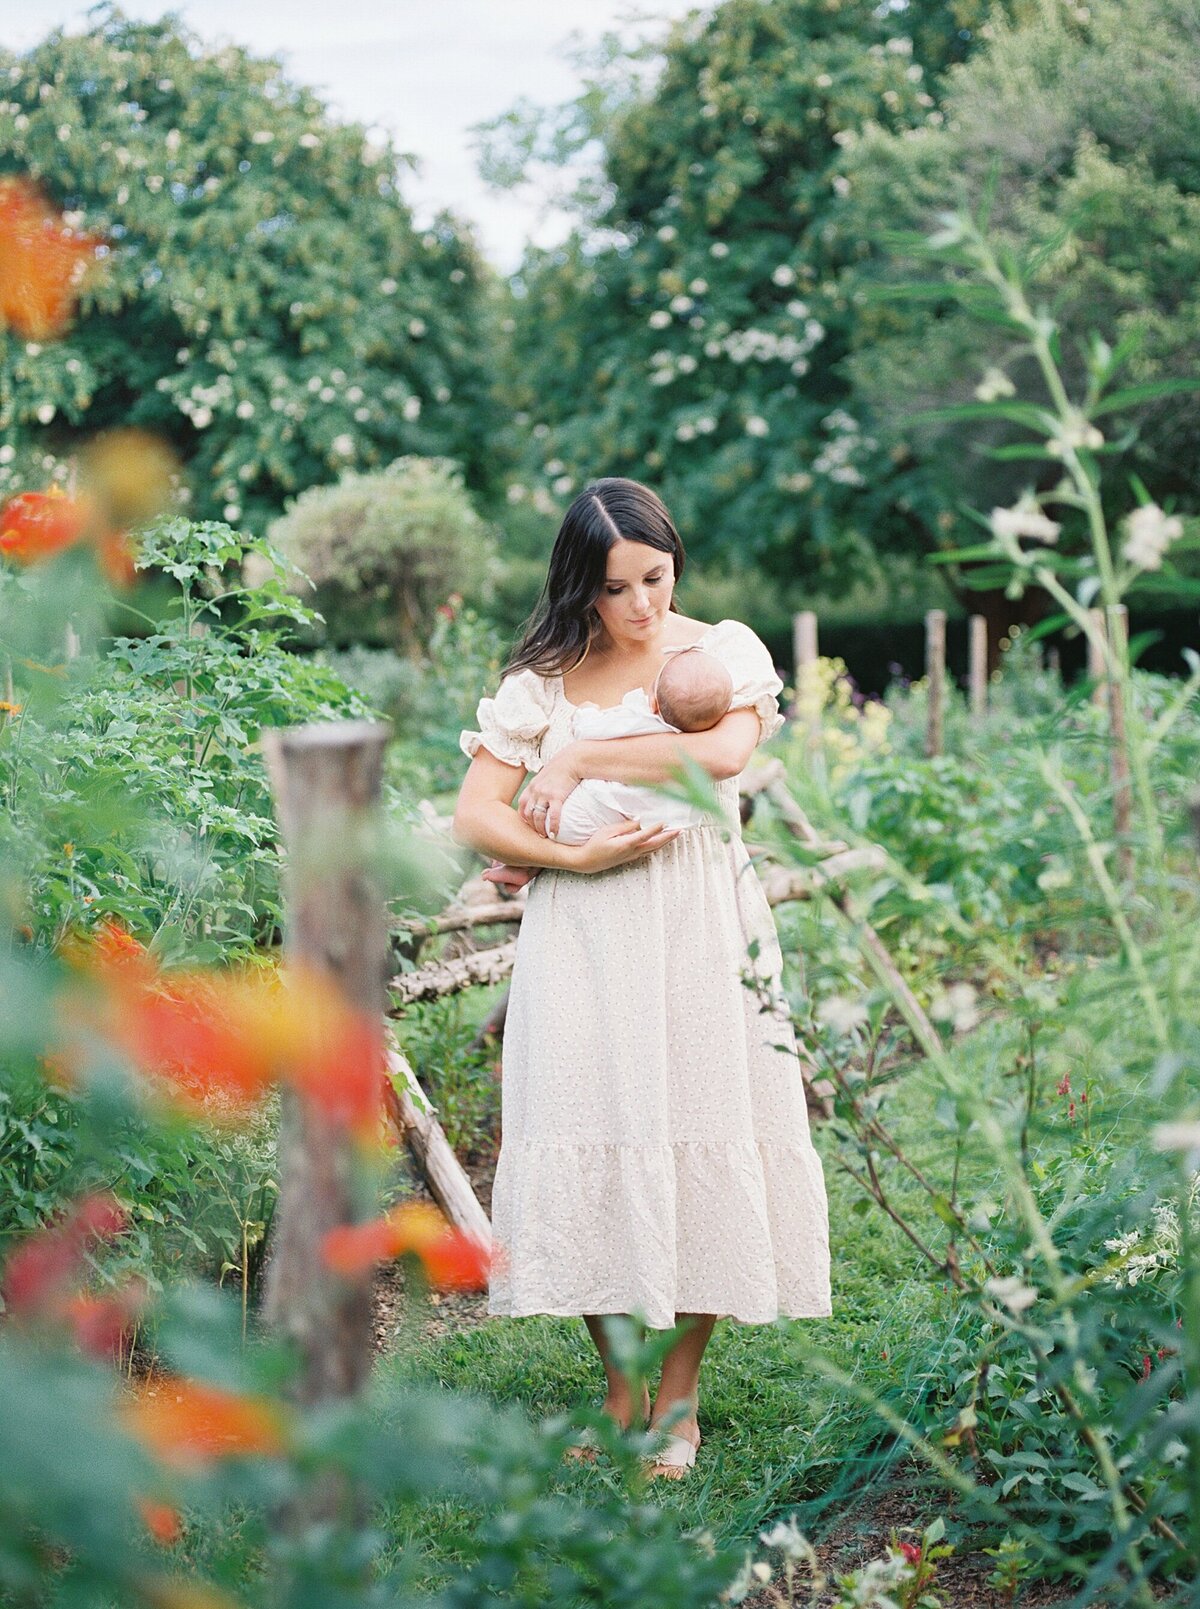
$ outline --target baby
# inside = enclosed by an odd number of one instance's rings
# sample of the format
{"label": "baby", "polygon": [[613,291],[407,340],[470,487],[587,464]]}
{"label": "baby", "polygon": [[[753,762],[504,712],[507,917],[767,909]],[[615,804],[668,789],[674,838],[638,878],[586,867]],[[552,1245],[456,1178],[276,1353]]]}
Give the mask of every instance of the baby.
{"label": "baby", "polygon": [[[648,696],[640,687],[629,692],[618,706],[605,710],[588,703],[577,708],[571,720],[575,739],[609,738],[663,731],[697,732],[713,726],[729,709],[733,691],[731,675],[719,659],[692,644],[670,652]],[[660,794],[648,787],[600,779],[584,779],[573,789],[562,808],[556,842],[572,844],[585,842],[601,827],[629,819],[675,828],[694,827],[710,819],[702,809]]]}

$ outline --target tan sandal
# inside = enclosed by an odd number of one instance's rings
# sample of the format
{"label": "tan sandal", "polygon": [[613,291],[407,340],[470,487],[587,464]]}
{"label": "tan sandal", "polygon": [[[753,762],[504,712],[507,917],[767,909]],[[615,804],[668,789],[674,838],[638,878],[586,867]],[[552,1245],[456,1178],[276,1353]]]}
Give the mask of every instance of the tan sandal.
{"label": "tan sandal", "polygon": [[664,1447],[657,1451],[645,1452],[639,1456],[647,1474],[657,1466],[684,1471],[694,1466],[696,1454],[700,1442],[694,1444],[686,1437],[675,1434],[667,1434]]}

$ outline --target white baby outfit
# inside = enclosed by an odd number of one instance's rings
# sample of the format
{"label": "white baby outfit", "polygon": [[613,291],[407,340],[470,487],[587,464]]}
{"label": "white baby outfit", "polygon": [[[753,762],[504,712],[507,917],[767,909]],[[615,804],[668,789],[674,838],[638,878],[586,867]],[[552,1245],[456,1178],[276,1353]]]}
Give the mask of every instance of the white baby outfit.
{"label": "white baby outfit", "polygon": [[[692,828],[709,819],[702,809],[644,786],[590,777],[578,783],[562,807],[555,841],[570,844],[586,842],[599,828],[630,819],[639,820],[645,827],[659,823],[671,828]],[[639,686],[626,694],[619,705],[605,709],[590,703],[576,706],[571,729],[576,740],[605,739],[650,733],[678,733],[680,729],[671,725],[651,709],[646,691]]]}
{"label": "white baby outfit", "polygon": [[[495,1252],[487,1310],[495,1315],[638,1313],[651,1328],[668,1329],[682,1312],[710,1313],[748,1323],[831,1314],[828,1212],[822,1164],[810,1134],[798,1049],[781,983],[782,957],[770,909],[741,837],[737,778],[714,783],[725,819],[704,821],[643,858],[593,874],[543,868],[530,884],[519,935],[503,1041],[502,1140],[493,1189]],[[526,669],[503,677],[495,696],[479,700],[476,730],[463,730],[459,746],[472,757],[481,744],[503,761],[535,772],[573,738],[577,708],[565,698],[561,676]],[[783,686],[764,644],[747,626],[731,618],[708,628],[697,644],[721,659],[734,680],[731,707],[756,709],[764,742],[782,727],[777,696]]]}

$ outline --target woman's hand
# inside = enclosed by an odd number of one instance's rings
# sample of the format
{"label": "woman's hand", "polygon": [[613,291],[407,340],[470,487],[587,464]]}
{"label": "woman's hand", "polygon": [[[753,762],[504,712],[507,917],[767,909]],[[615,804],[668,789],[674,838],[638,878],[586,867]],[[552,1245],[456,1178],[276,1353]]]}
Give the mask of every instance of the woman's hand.
{"label": "woman's hand", "polygon": [[576,855],[569,869],[582,872],[598,872],[640,858],[673,840],[682,829],[664,829],[661,823],[645,827],[633,820],[616,823],[599,829],[584,843],[577,846]]}
{"label": "woman's hand", "polygon": [[572,763],[573,744],[568,744],[531,777],[522,795],[517,811],[522,819],[543,837],[556,839],[563,804],[582,778]]}
{"label": "woman's hand", "polygon": [[493,860],[487,869],[482,874],[482,879],[492,882],[501,888],[514,892],[529,883],[538,873],[541,868],[529,866],[511,866],[499,860]]}

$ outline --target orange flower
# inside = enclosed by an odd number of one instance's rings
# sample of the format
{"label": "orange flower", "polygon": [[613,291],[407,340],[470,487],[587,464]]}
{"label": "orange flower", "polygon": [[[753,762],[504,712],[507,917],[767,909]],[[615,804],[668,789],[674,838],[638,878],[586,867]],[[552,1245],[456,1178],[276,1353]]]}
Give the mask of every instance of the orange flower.
{"label": "orange flower", "polygon": [[132,1435],[165,1463],[189,1471],[224,1458],[260,1456],[277,1458],[287,1450],[280,1408],[267,1399],[236,1393],[200,1382],[179,1378],[143,1390],[119,1410],[119,1416]]}
{"label": "orange flower", "polygon": [[90,267],[95,263],[99,237],[81,234],[67,226],[34,184],[18,176],[0,177],[0,320],[26,339],[45,340],[63,333]]}
{"label": "orange flower", "polygon": [[364,1224],[340,1226],[326,1233],[322,1242],[322,1258],[328,1268],[346,1277],[355,1277],[383,1261],[394,1259],[406,1252],[415,1252],[420,1258],[430,1284],[437,1288],[480,1289],[486,1286],[490,1258],[487,1248],[474,1238],[449,1225],[438,1209],[423,1203],[409,1203],[394,1209],[382,1218]]}
{"label": "orange flower", "polygon": [[56,1222],[45,1225],[28,1236],[9,1257],[0,1286],[8,1313],[21,1317],[48,1317],[60,1309],[65,1293],[80,1271],[86,1247],[91,1240],[111,1238],[125,1228],[126,1214],[112,1195],[98,1193],[79,1198]]}
{"label": "orange flower", "polygon": [[0,713],[16,716],[20,712],[23,707],[19,704],[5,700],[0,700]]}
{"label": "orange flower", "polygon": [[386,1059],[382,1016],[355,1010],[328,976],[295,962],[270,973],[190,969],[162,970],[138,942],[111,921],[88,943],[75,938],[62,947],[70,960],[100,984],[100,1001],[81,1008],[85,1024],[99,1027],[143,1071],[184,1104],[220,1117],[215,1101],[241,1107],[259,1098],[276,1078],[299,1090],[330,1122],[365,1142],[380,1136]]}
{"label": "orange flower", "polygon": [[114,1359],[120,1356],[122,1343],[130,1333],[146,1297],[145,1286],[132,1279],[116,1291],[102,1296],[79,1293],[63,1305],[61,1312],[80,1350],[103,1359]]}
{"label": "orange flower", "polygon": [[79,542],[87,533],[92,515],[91,507],[85,499],[68,496],[60,487],[52,486],[45,492],[25,492],[11,498],[0,511],[0,553],[21,566],[40,562]]}
{"label": "orange flower", "polygon": [[182,1522],[180,1514],[171,1505],[143,1497],[137,1497],[136,1503],[145,1527],[153,1539],[163,1545],[172,1545],[180,1540],[182,1533]]}

